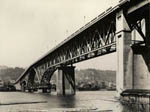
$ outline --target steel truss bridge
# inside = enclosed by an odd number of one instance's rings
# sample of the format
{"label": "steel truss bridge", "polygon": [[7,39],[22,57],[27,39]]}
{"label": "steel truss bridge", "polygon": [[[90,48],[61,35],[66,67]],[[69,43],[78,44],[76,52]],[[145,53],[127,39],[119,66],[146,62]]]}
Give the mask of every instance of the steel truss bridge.
{"label": "steel truss bridge", "polygon": [[[117,13],[121,10],[123,11],[123,15],[125,18],[129,26],[130,30],[129,32],[135,31],[136,30],[142,38],[142,40],[140,41],[136,41],[136,39],[132,38],[132,44],[130,45],[149,45],[149,38],[148,38],[143,30],[142,25],[142,21],[146,21],[149,20],[150,14],[149,10],[150,8],[150,1],[148,0],[121,0],[118,5],[114,6],[116,7],[111,7],[99,15],[84,26],[78,30],[46,54],[27,68],[24,73],[22,73],[20,77],[16,80],[16,84],[20,82],[22,84],[25,79],[28,86],[29,86],[33,85],[35,76],[39,77],[38,78],[39,83],[42,85],[48,84],[53,74],[59,67],[64,66],[71,66],[76,63],[93,58],[111,53],[116,51],[117,47],[117,38],[120,38],[116,36],[119,32],[117,32],[117,27],[121,27],[117,24],[117,19],[119,20],[120,16],[117,16]],[[72,86],[74,85],[72,77],[69,81]],[[66,76],[69,80],[70,75]],[[126,30],[128,29],[124,29],[122,30]]]}

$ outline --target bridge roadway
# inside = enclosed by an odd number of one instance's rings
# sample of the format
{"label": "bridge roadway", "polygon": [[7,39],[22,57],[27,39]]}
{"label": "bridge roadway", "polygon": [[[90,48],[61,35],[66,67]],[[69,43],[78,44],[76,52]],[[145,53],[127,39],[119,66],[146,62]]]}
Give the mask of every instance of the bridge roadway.
{"label": "bridge roadway", "polygon": [[[22,89],[22,90],[27,89],[31,90],[35,82],[35,78],[36,76],[39,84],[38,89],[42,89],[46,92],[47,87],[54,72],[58,69],[57,82],[57,92],[62,94],[68,93],[64,90],[67,89],[71,94],[75,94],[75,82],[74,69],[73,64],[86,60],[107,54],[117,51],[118,64],[117,75],[117,90],[119,94],[126,89],[141,89],[141,88],[145,89],[150,88],[146,86],[141,84],[140,81],[145,81],[148,77],[145,76],[147,72],[146,67],[149,66],[147,63],[142,70],[146,71],[144,72],[144,80],[138,79],[141,75],[141,71],[139,75],[137,75],[138,68],[144,65],[139,63],[136,61],[144,60],[140,58],[135,54],[143,54],[142,50],[149,50],[147,46],[149,46],[150,41],[148,37],[150,35],[149,30],[149,23],[150,11],[149,13],[150,5],[149,7],[150,0],[121,0],[115,7],[111,7],[105,11],[74,33],[38,60],[29,66],[21,76],[17,79],[15,84],[20,84]],[[138,34],[141,38],[140,40],[136,38]],[[137,66],[131,61],[137,62]],[[145,53],[146,59],[149,58]],[[135,79],[139,80],[137,83]],[[139,51],[136,51],[138,47]],[[147,60],[145,60],[148,64]]]}

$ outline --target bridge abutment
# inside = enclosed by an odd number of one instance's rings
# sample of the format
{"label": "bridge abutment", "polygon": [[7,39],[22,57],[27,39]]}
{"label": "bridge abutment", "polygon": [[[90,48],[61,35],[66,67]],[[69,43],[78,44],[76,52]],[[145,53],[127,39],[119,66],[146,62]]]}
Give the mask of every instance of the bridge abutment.
{"label": "bridge abutment", "polygon": [[58,68],[57,79],[57,84],[56,88],[58,96],[59,95],[75,95],[75,73],[74,71],[75,67],[71,66],[66,66],[64,67],[60,67]]}

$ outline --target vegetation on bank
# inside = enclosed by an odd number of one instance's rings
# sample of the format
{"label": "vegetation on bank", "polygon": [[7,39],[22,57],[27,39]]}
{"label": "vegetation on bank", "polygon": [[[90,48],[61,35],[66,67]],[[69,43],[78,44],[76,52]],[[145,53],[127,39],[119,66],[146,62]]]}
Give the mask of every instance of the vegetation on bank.
{"label": "vegetation on bank", "polygon": [[114,71],[108,70],[104,70],[90,69],[86,69],[84,70],[76,70],[76,83],[77,89],[82,90],[99,90],[104,89],[111,90],[115,90],[116,86],[116,72]]}
{"label": "vegetation on bank", "polygon": [[16,89],[14,85],[13,84],[18,77],[19,77],[22,72],[24,72],[25,69],[17,67],[13,68],[5,66],[0,66],[0,91],[16,91]]}
{"label": "vegetation on bank", "polygon": [[23,73],[25,69],[24,68],[16,67],[15,68],[4,66],[0,66],[0,79],[4,81],[6,83],[8,83],[10,81],[14,81]]}

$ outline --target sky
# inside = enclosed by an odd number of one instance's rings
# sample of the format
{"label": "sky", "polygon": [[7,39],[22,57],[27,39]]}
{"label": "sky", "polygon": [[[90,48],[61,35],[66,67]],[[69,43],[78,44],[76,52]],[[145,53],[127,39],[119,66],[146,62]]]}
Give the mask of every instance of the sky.
{"label": "sky", "polygon": [[[12,67],[27,67],[30,65],[40,57],[50,50],[77,30],[85,24],[100,14],[111,6],[113,6],[118,3],[118,0],[0,0],[0,65],[4,65]],[[75,65],[82,69],[87,68],[110,69],[116,69],[116,55],[114,52],[113,54],[97,58],[77,64]]]}

